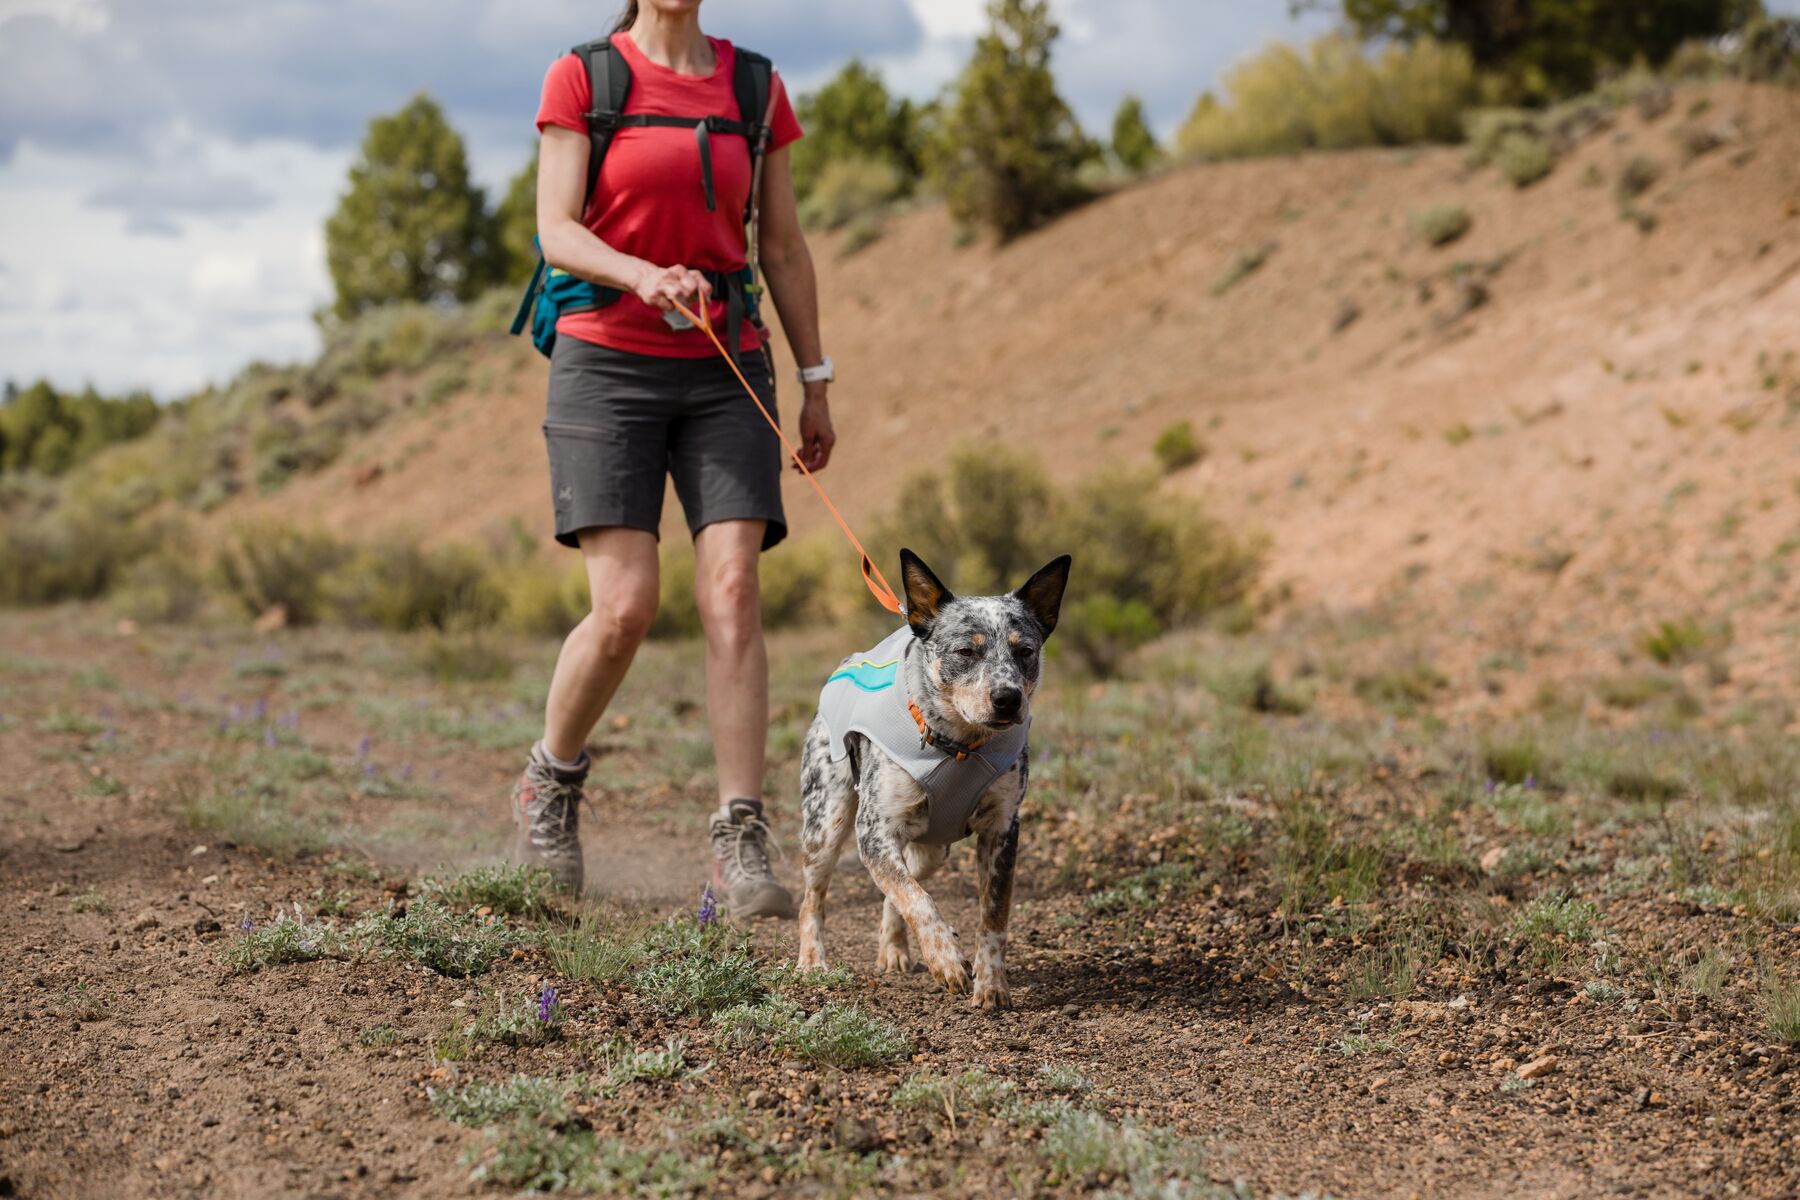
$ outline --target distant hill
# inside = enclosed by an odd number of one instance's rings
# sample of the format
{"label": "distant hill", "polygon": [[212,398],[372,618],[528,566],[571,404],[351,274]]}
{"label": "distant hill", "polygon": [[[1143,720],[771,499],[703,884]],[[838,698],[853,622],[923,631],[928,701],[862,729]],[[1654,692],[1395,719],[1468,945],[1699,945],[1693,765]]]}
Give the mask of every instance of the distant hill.
{"label": "distant hill", "polygon": [[[1800,615],[1800,371],[1800,92],[1720,83],[1677,89],[1673,107],[1651,120],[1627,107],[1568,149],[1550,177],[1520,190],[1458,148],[1359,151],[1180,168],[1110,195],[1007,247],[961,245],[938,208],[894,218],[875,243],[848,255],[833,237],[817,240],[827,344],[841,371],[833,407],[842,442],[825,479],[853,520],[887,508],[897,482],[965,441],[1029,450],[1066,477],[1112,462],[1147,464],[1158,432],[1186,419],[1208,452],[1167,482],[1272,538],[1269,588],[1289,605],[1370,606],[1404,599],[1439,615],[1451,655],[1464,629],[1576,667],[1598,669],[1642,630],[1664,620],[1729,623],[1742,683],[1794,665]],[[458,373],[465,385],[437,407],[400,410],[317,473],[221,505],[212,521],[263,509],[355,536],[395,528],[464,541],[511,517],[548,539],[549,506],[540,425],[545,370],[527,345],[488,338]],[[1414,225],[1424,209],[1461,205],[1471,221],[1464,237],[1434,249]],[[821,526],[817,504],[791,479],[787,505],[798,532]]]}

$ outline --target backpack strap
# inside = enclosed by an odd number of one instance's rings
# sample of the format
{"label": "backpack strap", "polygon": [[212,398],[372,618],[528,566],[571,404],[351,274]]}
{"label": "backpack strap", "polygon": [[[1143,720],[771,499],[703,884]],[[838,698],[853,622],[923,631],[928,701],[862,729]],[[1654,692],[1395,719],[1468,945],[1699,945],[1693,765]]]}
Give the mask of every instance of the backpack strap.
{"label": "backpack strap", "polygon": [[[761,181],[756,169],[766,149],[770,132],[767,122],[772,93],[773,65],[767,56],[737,47],[733,84],[738,107],[738,115],[750,148],[753,179]],[[746,225],[750,224],[756,208],[757,197],[753,188],[746,214]]]}
{"label": "backpack strap", "polygon": [[590,110],[586,115],[590,141],[590,151],[583,208],[583,216],[595,193],[602,163],[615,133],[620,126],[632,82],[632,73],[629,65],[609,36],[574,47],[571,51],[583,61],[589,78],[591,95]]}

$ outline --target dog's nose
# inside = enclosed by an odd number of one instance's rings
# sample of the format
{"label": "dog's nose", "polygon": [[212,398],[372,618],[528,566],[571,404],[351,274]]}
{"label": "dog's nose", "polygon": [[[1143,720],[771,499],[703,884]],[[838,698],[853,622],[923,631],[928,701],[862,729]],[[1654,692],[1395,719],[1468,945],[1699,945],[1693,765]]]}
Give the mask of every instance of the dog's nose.
{"label": "dog's nose", "polygon": [[1021,709],[1023,697],[1019,688],[997,688],[991,695],[992,705],[997,716],[1008,718],[1016,717]]}

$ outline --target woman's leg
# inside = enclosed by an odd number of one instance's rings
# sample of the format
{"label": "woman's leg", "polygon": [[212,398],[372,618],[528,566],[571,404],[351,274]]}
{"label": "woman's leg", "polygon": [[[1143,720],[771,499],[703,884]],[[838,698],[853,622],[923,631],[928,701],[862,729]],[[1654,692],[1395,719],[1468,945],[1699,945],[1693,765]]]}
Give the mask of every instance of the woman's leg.
{"label": "woman's leg", "polygon": [[588,768],[584,743],[620,684],[654,616],[658,594],[657,542],[654,534],[636,529],[609,527],[585,530],[579,536],[590,585],[591,609],[565,641],[548,692],[544,740],[533,748],[512,796],[516,859],[548,869],[560,886],[579,895],[585,879],[579,832],[580,802]]}
{"label": "woman's leg", "polygon": [[720,808],[710,820],[709,831],[714,857],[714,880],[735,917],[794,916],[792,896],[774,879],[769,858],[771,839],[761,802],[768,722],[768,667],[761,622],[758,568],[766,524],[763,520],[727,519],[704,525],[696,534],[696,598],[706,640],[707,702],[714,746]]}
{"label": "woman's leg", "polygon": [[758,567],[766,523],[759,520],[723,520],[704,526],[695,536],[696,570],[696,601],[705,636],[707,703],[715,754],[718,792],[721,805],[737,798],[756,798],[762,795],[768,723],[768,665],[761,620]]}
{"label": "woman's leg", "polygon": [[580,759],[586,740],[620,685],[655,615],[659,591],[658,543],[654,534],[629,527],[582,530],[579,536],[590,588],[590,612],[566,638],[556,665],[547,697],[544,745],[552,756],[570,762]]}

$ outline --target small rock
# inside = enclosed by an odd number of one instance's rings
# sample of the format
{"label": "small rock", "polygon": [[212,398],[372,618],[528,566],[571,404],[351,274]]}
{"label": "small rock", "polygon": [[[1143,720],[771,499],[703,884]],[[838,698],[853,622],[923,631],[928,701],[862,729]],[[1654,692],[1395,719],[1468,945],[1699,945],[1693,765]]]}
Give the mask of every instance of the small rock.
{"label": "small rock", "polygon": [[1082,1012],[1082,1008],[1079,1004],[1069,1003],[1064,1005],[1061,1011],[1063,1016],[1071,1019],[1078,1018]]}
{"label": "small rock", "polygon": [[215,1127],[220,1124],[219,1118],[209,1116],[202,1119],[201,1126],[205,1128]]}
{"label": "small rock", "polygon": [[284,629],[290,620],[287,606],[278,603],[269,607],[260,614],[253,623],[253,630],[260,634],[272,633]]}
{"label": "small rock", "polygon": [[745,1100],[748,1107],[755,1109],[769,1106],[773,1102],[773,1098],[767,1091],[760,1089],[753,1089],[746,1095]]}
{"label": "small rock", "polygon": [[866,1153],[879,1149],[882,1143],[879,1132],[872,1123],[847,1115],[838,1118],[833,1128],[833,1139],[837,1146],[858,1153]]}
{"label": "small rock", "polygon": [[157,915],[153,910],[146,908],[135,917],[129,927],[130,932],[142,932],[160,926],[160,921]]}
{"label": "small rock", "polygon": [[1517,1073],[1521,1079],[1534,1079],[1552,1073],[1557,1069],[1560,1060],[1554,1055],[1547,1054],[1520,1065],[1517,1069]]}
{"label": "small rock", "polygon": [[194,930],[196,934],[203,934],[221,932],[222,926],[218,921],[209,917],[202,917],[194,922]]}

